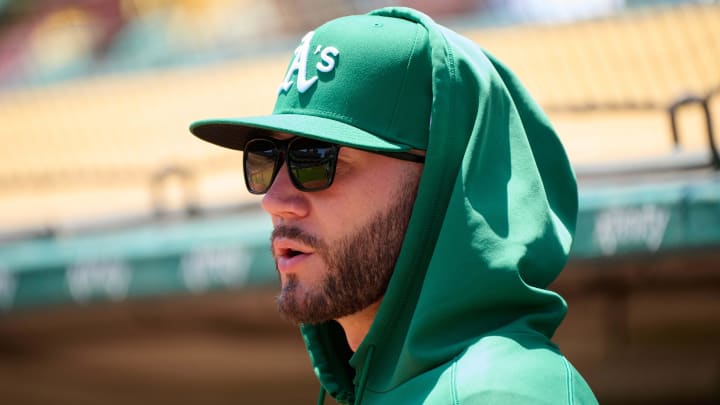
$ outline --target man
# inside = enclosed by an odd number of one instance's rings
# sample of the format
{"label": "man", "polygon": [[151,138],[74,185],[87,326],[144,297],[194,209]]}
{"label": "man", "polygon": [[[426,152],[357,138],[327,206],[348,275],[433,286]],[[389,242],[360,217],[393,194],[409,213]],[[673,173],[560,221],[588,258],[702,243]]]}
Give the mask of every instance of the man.
{"label": "man", "polygon": [[563,298],[545,288],[563,268],[572,241],[577,211],[577,189],[574,176],[559,139],[543,114],[510,71],[471,42],[410,8],[386,8],[361,16],[351,16],[332,21],[303,36],[280,86],[272,116],[197,121],[190,128],[196,136],[214,143],[243,151],[246,184],[251,193],[265,194],[262,204],[273,220],[272,249],[282,284],[277,306],[284,316],[299,323],[315,370],[323,388],[341,403],[384,404],[577,404],[596,403],[591,390],[550,339],[566,313]]}

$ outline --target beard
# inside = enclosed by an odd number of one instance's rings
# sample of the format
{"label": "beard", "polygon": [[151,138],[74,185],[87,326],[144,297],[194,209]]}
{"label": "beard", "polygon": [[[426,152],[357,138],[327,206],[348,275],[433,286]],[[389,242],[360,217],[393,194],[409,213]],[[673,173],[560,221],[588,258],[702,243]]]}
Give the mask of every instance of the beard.
{"label": "beard", "polygon": [[314,249],[327,265],[327,272],[319,284],[309,289],[299,288],[299,281],[294,274],[289,273],[277,299],[278,310],[283,317],[294,323],[317,324],[353,314],[380,300],[384,295],[394,270],[395,263],[400,252],[415,199],[417,184],[417,179],[406,179],[392,199],[392,205],[388,210],[377,213],[358,229],[331,245],[295,227],[280,226],[274,229],[271,238],[284,237],[298,240]]}

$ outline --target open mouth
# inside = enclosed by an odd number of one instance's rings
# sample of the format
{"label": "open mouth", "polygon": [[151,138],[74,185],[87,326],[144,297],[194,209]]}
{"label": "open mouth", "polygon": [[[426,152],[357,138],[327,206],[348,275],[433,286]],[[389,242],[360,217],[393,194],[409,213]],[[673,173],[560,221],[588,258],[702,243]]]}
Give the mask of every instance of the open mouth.
{"label": "open mouth", "polygon": [[306,258],[310,257],[314,252],[312,248],[307,246],[296,240],[285,238],[277,238],[273,240],[273,251],[279,271],[297,271]]}

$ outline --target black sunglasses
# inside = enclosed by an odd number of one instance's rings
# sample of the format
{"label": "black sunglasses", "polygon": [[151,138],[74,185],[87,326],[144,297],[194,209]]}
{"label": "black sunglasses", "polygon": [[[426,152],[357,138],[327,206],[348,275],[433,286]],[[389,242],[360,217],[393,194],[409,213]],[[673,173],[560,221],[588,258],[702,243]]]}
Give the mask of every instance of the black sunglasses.
{"label": "black sunglasses", "polygon": [[[278,140],[274,138],[259,137],[249,140],[244,147],[244,158],[243,163],[246,186],[250,193],[257,194],[264,194],[269,190],[283,162],[286,163],[291,181],[296,188],[304,192],[324,190],[331,186],[333,181],[339,152],[341,145],[303,137],[295,137],[284,140]],[[388,152],[368,151],[402,160],[421,163],[425,161],[426,157],[406,152]]]}

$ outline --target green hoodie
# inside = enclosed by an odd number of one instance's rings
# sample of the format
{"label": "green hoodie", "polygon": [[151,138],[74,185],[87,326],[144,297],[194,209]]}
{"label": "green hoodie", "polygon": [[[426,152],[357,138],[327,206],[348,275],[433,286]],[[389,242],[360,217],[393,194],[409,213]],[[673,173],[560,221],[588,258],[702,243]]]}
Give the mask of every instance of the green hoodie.
{"label": "green hoodie", "polygon": [[547,118],[508,69],[469,40],[437,24],[423,14],[407,8],[385,8],[364,16],[350,16],[329,22],[305,35],[297,48],[280,87],[274,113],[264,116],[204,120],[192,124],[191,131],[198,137],[226,147],[242,150],[258,130],[269,129],[375,151],[404,151],[421,148],[428,152],[414,208],[393,274],[371,329],[355,353],[350,350],[341,327],[335,322],[300,326],[315,370],[323,388],[340,402],[359,404],[596,404],[591,390],[550,339],[564,317],[567,305],[559,295],[546,289],[565,265],[575,227],[577,211],[577,185],[565,152]]}
{"label": "green hoodie", "polygon": [[336,322],[300,326],[316,374],[324,390],[341,403],[368,404],[591,404],[597,402],[587,384],[550,339],[566,313],[566,302],[556,293],[546,289],[565,265],[575,226],[577,210],[577,188],[575,178],[563,148],[549,121],[510,70],[469,40],[433,22],[429,17],[408,8],[386,8],[370,13],[415,21],[427,30],[432,62],[432,117],[427,144],[427,157],[414,209],[394,273],[370,331],[355,353],[348,348],[343,331]]}

